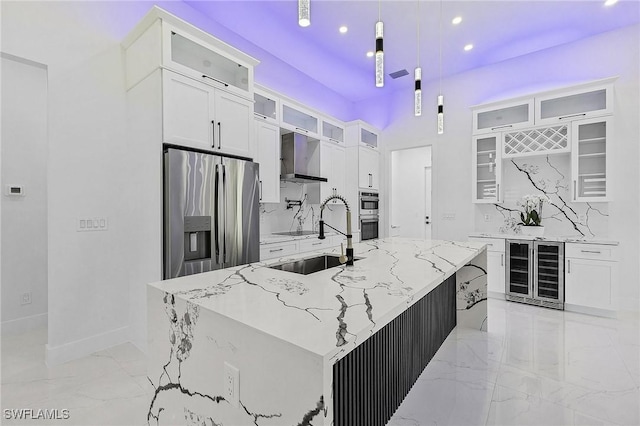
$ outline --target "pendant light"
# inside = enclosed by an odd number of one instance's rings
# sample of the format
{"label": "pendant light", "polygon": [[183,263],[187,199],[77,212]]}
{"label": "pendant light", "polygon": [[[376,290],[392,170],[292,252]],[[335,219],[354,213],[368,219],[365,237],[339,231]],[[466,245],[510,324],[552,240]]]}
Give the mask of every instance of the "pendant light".
{"label": "pendant light", "polygon": [[310,25],[310,0],[298,0],[298,13],[299,25],[302,27],[306,27]]}
{"label": "pendant light", "polygon": [[437,134],[444,134],[444,121],[443,106],[442,83],[442,0],[440,0],[439,27],[439,94],[437,98],[438,105],[437,110]]}
{"label": "pendant light", "polygon": [[417,29],[417,67],[415,68],[414,79],[414,116],[421,116],[422,108],[421,78],[422,72],[420,65],[420,0],[418,0]]}
{"label": "pendant light", "polygon": [[381,7],[381,0],[379,0],[379,18],[375,25],[375,37],[376,41],[375,62],[375,77],[376,87],[384,87],[384,64],[383,41],[383,23],[381,20],[381,15],[380,11]]}

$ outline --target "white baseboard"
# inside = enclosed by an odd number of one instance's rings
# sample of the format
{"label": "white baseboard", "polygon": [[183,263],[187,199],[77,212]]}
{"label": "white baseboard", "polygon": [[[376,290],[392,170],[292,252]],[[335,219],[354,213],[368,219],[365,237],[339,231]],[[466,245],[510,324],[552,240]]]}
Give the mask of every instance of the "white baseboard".
{"label": "white baseboard", "polygon": [[127,326],[115,330],[57,346],[46,345],[46,362],[47,366],[53,366],[84,357],[98,351],[106,349],[119,344],[125,343],[129,341],[129,327]]}
{"label": "white baseboard", "polygon": [[566,303],[565,302],[564,307],[564,311],[575,312],[590,315],[611,318],[617,318],[617,312],[613,310],[602,309],[589,307],[578,305],[574,305]]}
{"label": "white baseboard", "polygon": [[488,297],[492,298],[493,299],[506,300],[505,298],[505,294],[500,292],[488,291]]}
{"label": "white baseboard", "polygon": [[0,330],[2,334],[17,334],[22,333],[47,326],[48,320],[48,313],[44,313],[30,316],[2,322]]}

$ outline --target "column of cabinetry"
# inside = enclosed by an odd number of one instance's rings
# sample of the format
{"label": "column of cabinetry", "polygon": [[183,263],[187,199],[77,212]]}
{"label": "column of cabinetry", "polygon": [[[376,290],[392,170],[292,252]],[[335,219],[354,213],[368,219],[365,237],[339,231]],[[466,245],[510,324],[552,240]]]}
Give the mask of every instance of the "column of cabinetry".
{"label": "column of cabinetry", "polygon": [[161,94],[162,123],[156,123],[163,130],[162,142],[234,155],[252,159],[253,81],[253,68],[258,62],[254,59],[155,6],[124,41],[127,87],[130,93],[140,93],[135,88],[145,80],[161,73],[160,85],[157,89]]}
{"label": "column of cabinetry", "polygon": [[280,203],[280,169],[281,143],[279,123],[279,99],[267,92],[257,89],[254,94],[254,106],[255,148],[256,160],[260,165],[259,171],[260,201],[264,203]]}

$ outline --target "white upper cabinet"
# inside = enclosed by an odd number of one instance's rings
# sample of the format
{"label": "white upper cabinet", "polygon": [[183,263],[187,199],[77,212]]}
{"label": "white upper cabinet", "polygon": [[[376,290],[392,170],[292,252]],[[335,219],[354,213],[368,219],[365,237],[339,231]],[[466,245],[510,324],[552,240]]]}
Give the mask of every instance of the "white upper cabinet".
{"label": "white upper cabinet", "polygon": [[280,126],[280,102],[278,98],[268,93],[256,88],[254,91],[254,114],[255,118],[276,125]]}
{"label": "white upper cabinet", "polygon": [[378,148],[378,135],[377,133],[362,126],[360,129],[360,143],[364,145],[368,146],[372,148]]}
{"label": "white upper cabinet", "polygon": [[128,89],[142,80],[158,67],[163,67],[192,78],[196,80],[230,92],[249,100],[253,100],[254,68],[259,62],[248,55],[156,6],[151,10],[131,32],[122,43],[125,50]]}
{"label": "white upper cabinet", "polygon": [[323,140],[327,140],[335,143],[344,144],[345,140],[345,130],[344,126],[334,121],[323,118],[322,121],[322,131],[321,136]]}
{"label": "white upper cabinet", "polygon": [[473,173],[472,186],[473,203],[499,203],[503,202],[500,189],[502,174],[502,159],[500,153],[500,144],[501,133],[495,133],[491,134],[474,136],[472,139],[472,169]]}
{"label": "white upper cabinet", "polygon": [[[321,151],[321,176],[326,177],[328,181],[321,183],[320,198],[321,203],[328,197],[332,195],[340,195],[344,197],[346,193],[346,149],[335,143],[322,140],[320,149]],[[331,204],[343,204],[336,200],[333,200]]]}
{"label": "white upper cabinet", "polygon": [[320,138],[319,120],[318,115],[309,110],[287,102],[282,100],[281,105],[281,127],[291,131],[307,135],[314,138]]}
{"label": "white upper cabinet", "polygon": [[253,103],[237,96],[217,89],[211,86],[164,69],[163,74],[163,136],[164,142],[246,157],[252,158],[251,147],[253,123],[252,116]]}
{"label": "white upper cabinet", "polygon": [[379,190],[380,186],[379,152],[373,148],[360,146],[358,150],[359,187],[362,188]]}
{"label": "white upper cabinet", "polygon": [[531,98],[513,102],[503,102],[489,106],[473,108],[473,134],[490,133],[500,131],[509,131],[513,129],[525,128],[533,125],[534,121],[534,100]]}
{"label": "white upper cabinet", "polygon": [[613,111],[613,86],[611,82],[605,83],[596,83],[583,87],[570,89],[556,92],[552,94],[536,97],[536,124],[549,124],[568,121],[596,116],[611,114]]}
{"label": "white upper cabinet", "polygon": [[588,202],[604,202],[610,200],[609,186],[610,158],[608,153],[612,135],[612,117],[602,117],[576,121],[572,122],[572,135],[574,148],[572,152],[572,187],[573,201]]}
{"label": "white upper cabinet", "polygon": [[256,161],[260,164],[259,171],[259,178],[260,202],[267,203],[280,203],[280,154],[281,150],[280,135],[280,131],[278,127],[259,119],[254,119],[255,128],[256,134],[255,139],[257,147],[257,156]]}

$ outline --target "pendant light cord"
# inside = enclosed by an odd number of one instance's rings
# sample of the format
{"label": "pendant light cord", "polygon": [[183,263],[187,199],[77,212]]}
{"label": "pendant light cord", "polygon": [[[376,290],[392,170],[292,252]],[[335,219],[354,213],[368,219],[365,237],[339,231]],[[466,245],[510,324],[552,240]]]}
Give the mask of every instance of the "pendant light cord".
{"label": "pendant light cord", "polygon": [[418,4],[417,25],[417,66],[420,67],[420,0],[417,1]]}
{"label": "pendant light cord", "polygon": [[440,0],[439,21],[439,91],[441,95],[442,93],[442,0]]}

